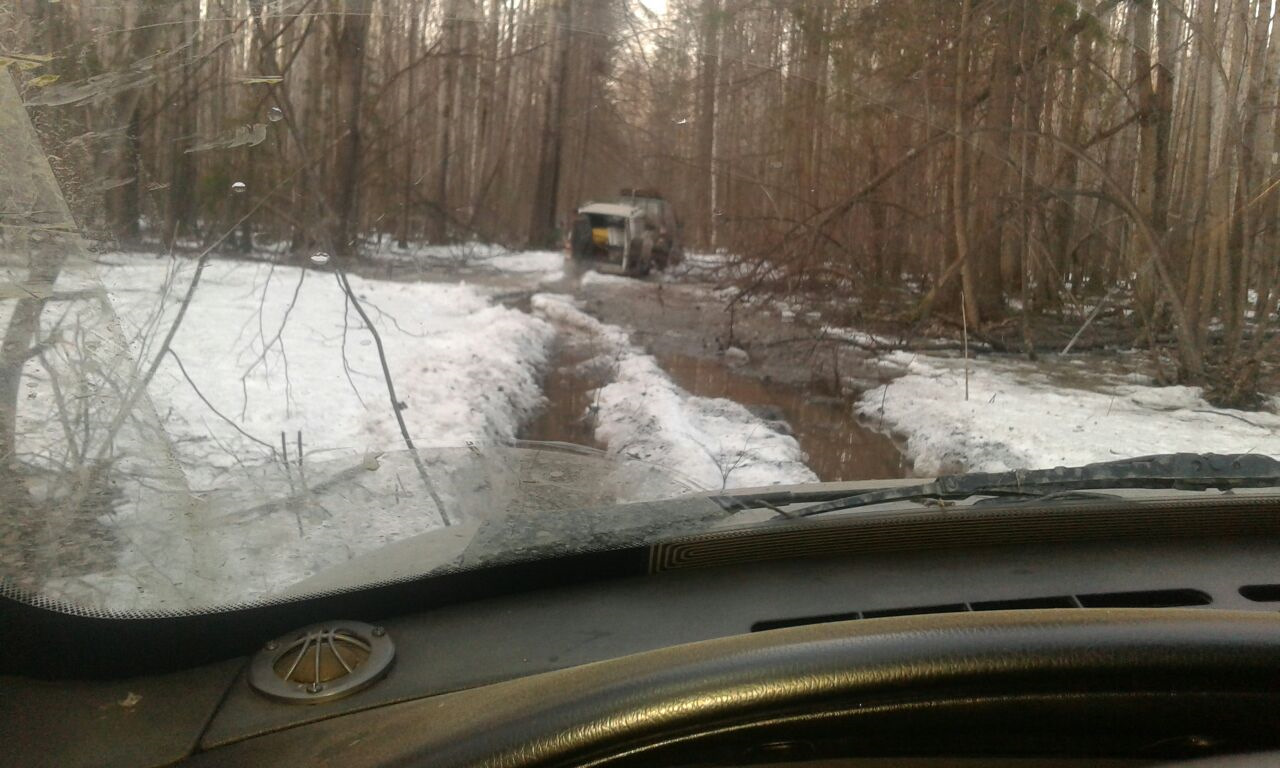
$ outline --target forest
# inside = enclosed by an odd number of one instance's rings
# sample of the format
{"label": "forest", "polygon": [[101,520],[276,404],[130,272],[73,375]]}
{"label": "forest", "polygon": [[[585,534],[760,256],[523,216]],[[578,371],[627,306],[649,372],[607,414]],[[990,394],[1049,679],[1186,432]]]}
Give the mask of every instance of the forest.
{"label": "forest", "polygon": [[216,245],[230,252],[269,248],[290,259],[323,250],[340,263],[359,263],[375,245],[482,241],[516,248],[559,247],[574,206],[631,185],[657,188],[675,204],[689,248],[732,255],[725,281],[743,297],[847,304],[853,320],[959,329],[996,349],[1028,354],[1073,347],[1085,327],[1110,327],[1127,347],[1146,350],[1164,382],[1202,385],[1215,403],[1256,407],[1280,352],[1277,311],[1280,292],[1280,37],[1274,0],[656,0],[19,0],[0,11],[0,63],[14,76],[79,226],[102,242],[180,248]]}

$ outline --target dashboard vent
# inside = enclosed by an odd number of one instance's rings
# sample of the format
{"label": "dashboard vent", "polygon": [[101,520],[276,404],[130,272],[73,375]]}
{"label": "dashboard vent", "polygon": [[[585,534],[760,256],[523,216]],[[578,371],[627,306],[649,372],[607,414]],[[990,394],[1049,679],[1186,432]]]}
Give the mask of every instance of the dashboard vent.
{"label": "dashboard vent", "polygon": [[1280,584],[1264,584],[1260,585],[1246,585],[1239,588],[1239,594],[1250,601],[1257,602],[1280,602]]}
{"label": "dashboard vent", "polygon": [[1198,606],[1211,604],[1212,598],[1207,594],[1195,589],[1170,589],[1160,590],[1103,593],[1076,596],[1082,607],[1089,608],[1157,608]]}
{"label": "dashboard vent", "polygon": [[[1074,608],[1159,608],[1201,606],[1212,603],[1212,598],[1205,592],[1193,589],[1166,589],[1051,596],[906,607],[757,621],[751,628],[752,632],[832,622],[902,616],[978,611]],[[1272,585],[1264,588],[1271,589],[1274,596],[1266,599],[1280,601],[1280,585]]]}
{"label": "dashboard vent", "polygon": [[970,610],[977,611],[1018,610],[1030,610],[1080,607],[1079,601],[1071,596],[1062,596],[1040,597],[1004,600],[984,601],[970,603]]}
{"label": "dashboard vent", "polygon": [[916,615],[961,612],[969,610],[966,603],[913,607],[866,611],[861,612],[861,617],[866,619]]}

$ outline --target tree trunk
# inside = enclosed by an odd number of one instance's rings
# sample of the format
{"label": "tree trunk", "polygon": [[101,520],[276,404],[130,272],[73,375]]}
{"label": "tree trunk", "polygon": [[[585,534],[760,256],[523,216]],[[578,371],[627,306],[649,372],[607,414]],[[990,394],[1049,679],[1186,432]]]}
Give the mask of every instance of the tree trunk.
{"label": "tree trunk", "polygon": [[454,110],[457,88],[458,70],[458,59],[460,55],[460,23],[457,18],[460,0],[450,0],[444,7],[445,17],[442,23],[442,39],[443,69],[442,80],[436,92],[436,122],[435,171],[433,175],[431,227],[428,235],[435,244],[449,241],[450,176],[454,146]]}
{"label": "tree trunk", "polygon": [[563,137],[563,114],[564,86],[567,81],[571,27],[571,0],[555,0],[547,10],[552,37],[545,78],[543,114],[536,175],[532,200],[528,244],[537,247],[553,246],[556,240],[558,207],[558,195]]}
{"label": "tree trunk", "polygon": [[714,192],[715,161],[714,150],[716,119],[720,32],[720,0],[702,0],[700,14],[699,56],[696,165],[698,176],[695,213],[697,224],[696,234],[698,241],[709,247],[715,227]]}
{"label": "tree trunk", "polygon": [[956,49],[952,170],[952,214],[954,230],[956,258],[960,266],[962,299],[967,322],[976,326],[981,324],[982,318],[977,301],[976,266],[970,252],[970,216],[968,195],[969,139],[966,118],[967,103],[966,88],[969,75],[970,55],[969,26],[972,0],[961,0],[959,29],[955,44]]}
{"label": "tree trunk", "polygon": [[336,145],[334,181],[331,206],[334,219],[332,229],[333,246],[341,256],[352,256],[358,251],[358,201],[359,167],[361,152],[361,117],[364,93],[365,50],[372,0],[349,0],[348,11],[341,16],[335,48],[337,71],[336,93],[340,135]]}
{"label": "tree trunk", "polygon": [[417,80],[417,57],[419,30],[419,8],[409,8],[410,17],[407,42],[409,71],[407,75],[407,89],[404,95],[405,114],[404,141],[405,154],[402,165],[400,212],[398,223],[398,244],[400,248],[407,248],[412,229],[414,172],[415,174],[416,122],[418,95],[415,88]]}

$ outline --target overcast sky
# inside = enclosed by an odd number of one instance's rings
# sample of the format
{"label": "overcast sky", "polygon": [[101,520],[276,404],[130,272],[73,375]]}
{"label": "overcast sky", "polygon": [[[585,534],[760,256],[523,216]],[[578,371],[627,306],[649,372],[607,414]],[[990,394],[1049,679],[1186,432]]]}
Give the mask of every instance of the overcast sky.
{"label": "overcast sky", "polygon": [[639,0],[643,5],[656,14],[660,16],[665,14],[667,7],[667,0]]}

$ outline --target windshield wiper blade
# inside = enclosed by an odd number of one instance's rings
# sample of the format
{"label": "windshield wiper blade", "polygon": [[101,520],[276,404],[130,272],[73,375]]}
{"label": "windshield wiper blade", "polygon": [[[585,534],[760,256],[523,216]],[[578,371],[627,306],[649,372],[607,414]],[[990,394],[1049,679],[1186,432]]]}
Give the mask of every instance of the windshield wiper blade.
{"label": "windshield wiper blade", "polygon": [[[926,499],[960,500],[976,496],[1008,496],[1024,498],[1083,491],[1128,488],[1194,490],[1280,487],[1280,462],[1268,456],[1255,454],[1210,454],[1172,453],[1091,464],[1078,467],[987,473],[979,472],[940,477],[929,483],[885,488],[833,497],[833,491],[764,493],[738,497],[726,496],[716,498],[727,509],[769,507],[788,517],[805,517],[888,502]],[[819,501],[799,509],[783,510],[780,505],[806,501]]]}

